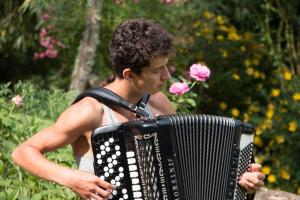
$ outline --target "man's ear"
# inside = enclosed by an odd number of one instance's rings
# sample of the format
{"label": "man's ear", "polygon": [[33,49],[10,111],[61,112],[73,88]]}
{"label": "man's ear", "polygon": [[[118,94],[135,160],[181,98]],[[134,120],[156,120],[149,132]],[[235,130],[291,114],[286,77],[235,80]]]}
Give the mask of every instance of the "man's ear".
{"label": "man's ear", "polygon": [[122,74],[125,79],[129,80],[133,79],[136,75],[130,68],[126,68],[124,69]]}

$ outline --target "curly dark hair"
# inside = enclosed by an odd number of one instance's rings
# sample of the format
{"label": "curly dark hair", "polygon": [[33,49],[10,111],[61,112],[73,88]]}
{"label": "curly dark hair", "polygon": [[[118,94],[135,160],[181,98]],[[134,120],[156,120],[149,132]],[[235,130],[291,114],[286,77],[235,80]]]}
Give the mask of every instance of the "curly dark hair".
{"label": "curly dark hair", "polygon": [[150,64],[150,59],[152,58],[171,55],[172,51],[172,39],[169,33],[156,22],[152,20],[144,19],[130,19],[123,22],[118,26],[113,34],[109,45],[109,49],[113,68],[115,72],[118,77],[123,78],[122,72],[126,68],[131,68],[134,73],[140,74],[142,68]]}

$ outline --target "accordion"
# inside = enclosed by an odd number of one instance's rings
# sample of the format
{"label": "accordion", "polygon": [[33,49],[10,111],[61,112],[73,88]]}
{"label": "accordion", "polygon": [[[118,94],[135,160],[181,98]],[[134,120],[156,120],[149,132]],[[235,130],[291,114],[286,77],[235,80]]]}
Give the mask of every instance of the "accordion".
{"label": "accordion", "polygon": [[92,135],[92,146],[94,157],[94,173],[102,179],[116,186],[109,199],[152,200],[240,200],[246,199],[246,192],[238,185],[238,177],[247,170],[251,161],[253,145],[254,128],[249,124],[235,119],[208,115],[192,114],[184,114],[180,115],[168,115],[150,119],[139,119],[120,124],[106,126],[95,129]]}

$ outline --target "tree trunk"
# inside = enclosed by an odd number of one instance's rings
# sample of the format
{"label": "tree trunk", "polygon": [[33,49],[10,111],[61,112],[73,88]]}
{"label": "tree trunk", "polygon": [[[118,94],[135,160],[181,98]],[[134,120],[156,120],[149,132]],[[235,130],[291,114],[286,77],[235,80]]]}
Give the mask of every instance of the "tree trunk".
{"label": "tree trunk", "polygon": [[69,89],[72,90],[77,90],[81,92],[85,90],[88,85],[90,75],[92,71],[92,67],[95,61],[96,52],[99,41],[99,26],[100,16],[102,5],[102,0],[87,0],[86,17],[86,26],[78,51],[75,61],[74,67],[71,79],[71,83]]}

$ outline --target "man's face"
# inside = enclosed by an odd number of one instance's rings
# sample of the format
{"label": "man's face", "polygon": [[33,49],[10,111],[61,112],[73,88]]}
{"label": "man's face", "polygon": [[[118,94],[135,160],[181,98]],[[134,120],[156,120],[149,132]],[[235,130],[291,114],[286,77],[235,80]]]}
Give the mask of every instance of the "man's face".
{"label": "man's face", "polygon": [[159,91],[160,91],[161,88],[170,77],[170,75],[167,66],[169,59],[168,57],[161,57],[157,58],[152,58],[150,61],[150,65],[146,67],[142,68],[140,75],[136,75],[136,86],[138,90],[146,93],[153,94]]}

